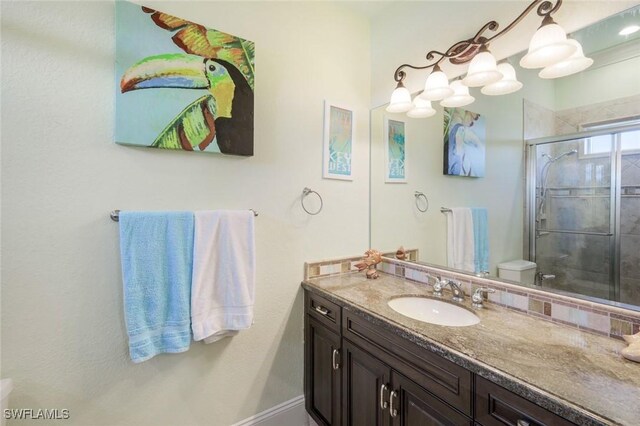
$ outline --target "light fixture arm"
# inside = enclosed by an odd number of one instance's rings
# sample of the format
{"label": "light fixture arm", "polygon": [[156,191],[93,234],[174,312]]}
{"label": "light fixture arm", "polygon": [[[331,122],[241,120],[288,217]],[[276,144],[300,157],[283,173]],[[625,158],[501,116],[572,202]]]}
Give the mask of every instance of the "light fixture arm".
{"label": "light fixture arm", "polygon": [[480,51],[481,47],[486,46],[491,42],[512,30],[513,28],[535,9],[538,16],[543,17],[542,25],[553,21],[551,15],[555,13],[561,7],[563,0],[533,0],[531,4],[516,18],[507,26],[501,31],[490,37],[485,37],[483,34],[488,31],[496,32],[499,28],[499,24],[495,21],[491,21],[485,24],[472,38],[455,43],[444,52],[433,50],[428,52],[426,56],[427,61],[433,61],[438,55],[438,59],[431,63],[423,66],[419,66],[408,64],[402,64],[394,71],[394,80],[401,83],[407,75],[403,69],[408,68],[418,70],[422,70],[436,67],[445,60],[449,60],[452,63],[458,65],[468,62]]}

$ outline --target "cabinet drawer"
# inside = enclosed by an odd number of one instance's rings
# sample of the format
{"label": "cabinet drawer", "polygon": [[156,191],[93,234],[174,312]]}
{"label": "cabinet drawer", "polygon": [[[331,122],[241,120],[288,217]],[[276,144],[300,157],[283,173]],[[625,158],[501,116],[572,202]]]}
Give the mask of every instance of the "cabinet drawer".
{"label": "cabinet drawer", "polygon": [[380,327],[375,325],[360,317],[345,310],[343,325],[343,337],[349,339],[375,355],[414,382],[468,416],[472,416],[472,373],[465,369]]}
{"label": "cabinet drawer", "polygon": [[476,407],[475,420],[485,426],[502,426],[506,425],[513,426],[527,425],[534,426],[541,426],[545,425],[562,426],[574,425],[574,423],[568,421],[521,397],[479,376],[476,376]]}
{"label": "cabinet drawer", "polygon": [[341,310],[340,306],[322,297],[305,290],[305,310],[310,316],[316,319],[329,328],[340,334],[341,320]]}

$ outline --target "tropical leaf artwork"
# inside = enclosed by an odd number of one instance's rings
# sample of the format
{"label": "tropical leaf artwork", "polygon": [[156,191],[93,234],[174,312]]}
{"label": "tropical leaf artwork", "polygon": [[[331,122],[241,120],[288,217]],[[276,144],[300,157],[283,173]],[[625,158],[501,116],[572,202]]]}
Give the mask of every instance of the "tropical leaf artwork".
{"label": "tropical leaf artwork", "polygon": [[167,149],[249,156],[253,155],[253,128],[255,73],[255,45],[251,41],[155,10],[120,1],[116,5],[116,69],[119,80],[116,96],[116,139],[117,143]]}

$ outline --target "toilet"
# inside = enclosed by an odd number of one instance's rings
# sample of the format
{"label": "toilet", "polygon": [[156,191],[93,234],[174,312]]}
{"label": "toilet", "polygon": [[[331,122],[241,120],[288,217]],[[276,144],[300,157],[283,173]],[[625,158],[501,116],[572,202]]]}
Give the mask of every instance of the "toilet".
{"label": "toilet", "polygon": [[500,278],[525,284],[535,284],[536,263],[525,260],[513,260],[498,264],[498,275]]}

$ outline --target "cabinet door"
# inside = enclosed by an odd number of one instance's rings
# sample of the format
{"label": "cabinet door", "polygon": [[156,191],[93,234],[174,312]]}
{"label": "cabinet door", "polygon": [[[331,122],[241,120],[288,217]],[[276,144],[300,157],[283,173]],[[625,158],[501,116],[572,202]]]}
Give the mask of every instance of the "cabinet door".
{"label": "cabinet door", "polygon": [[411,380],[393,370],[392,375],[392,392],[389,403],[393,426],[469,426],[473,425],[472,420],[443,402],[428,392]]}
{"label": "cabinet door", "polygon": [[307,411],[319,425],[334,426],[341,424],[340,396],[341,389],[340,354],[340,336],[307,315],[305,329],[305,402]]}
{"label": "cabinet door", "polygon": [[343,340],[344,363],[343,370],[343,424],[350,426],[388,426],[390,422],[388,407],[390,368],[370,354],[347,340]]}

